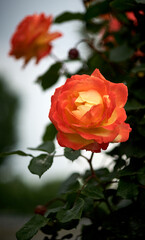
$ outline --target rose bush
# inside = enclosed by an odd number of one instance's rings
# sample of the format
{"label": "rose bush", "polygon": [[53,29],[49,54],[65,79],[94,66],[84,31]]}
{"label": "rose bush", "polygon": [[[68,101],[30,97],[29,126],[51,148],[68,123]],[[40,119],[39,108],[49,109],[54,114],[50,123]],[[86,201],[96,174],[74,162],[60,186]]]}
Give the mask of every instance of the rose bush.
{"label": "rose bush", "polygon": [[[115,32],[124,31],[122,30],[125,25],[122,21],[117,19],[114,15],[108,14],[103,14],[102,16],[101,14],[101,19],[105,21],[107,21],[106,27],[103,27],[102,31],[101,29],[101,34],[103,38],[103,43],[105,44],[109,42],[113,43],[114,45],[118,45],[116,37],[114,34]],[[124,13],[124,19],[125,17],[127,21],[128,19],[128,27],[130,24],[133,28],[131,32],[132,37],[134,37],[136,35],[136,31],[138,32],[141,30],[139,29],[138,28],[139,22],[134,13],[135,12],[128,11]],[[144,16],[144,12],[142,10],[138,10],[136,14],[137,14],[139,18],[142,18]],[[136,53],[135,51],[135,55],[140,56],[144,56],[144,53],[138,49]],[[106,37],[106,33],[107,31],[107,35]]]}
{"label": "rose bush", "polygon": [[52,47],[51,42],[55,39],[62,36],[62,34],[58,32],[53,32],[52,34],[49,30],[52,23],[52,17],[50,16],[46,17],[43,13],[39,15],[36,14],[25,17],[19,24],[16,30],[11,39],[11,49],[9,53],[9,55],[13,56],[17,59],[22,58],[24,58],[25,64],[27,64],[31,58],[35,57],[36,59],[37,64],[40,60],[42,58],[49,54],[50,54]]}
{"label": "rose bush", "polygon": [[[34,203],[34,210],[35,214],[16,234],[17,240],[30,240],[40,229],[43,233],[42,239],[75,239],[88,240],[93,239],[116,240],[140,240],[145,239],[145,150],[144,146],[145,138],[145,96],[144,92],[145,74],[145,39],[143,30],[145,25],[145,0],[130,0],[126,1],[114,0],[82,0],[87,11],[64,12],[55,17],[53,23],[59,24],[76,20],[82,22],[80,32],[81,39],[75,44],[70,44],[65,60],[56,56],[54,61],[43,74],[37,78],[37,82],[41,84],[42,90],[47,90],[64,77],[71,76],[70,62],[74,68],[74,76],[68,79],[65,84],[57,89],[52,98],[52,105],[49,115],[53,124],[47,124],[41,144],[28,150],[41,152],[37,155],[19,150],[0,154],[3,157],[14,154],[31,157],[28,168],[31,173],[41,177],[45,173],[49,174],[49,169],[63,157],[76,162],[78,158],[87,162],[89,167],[86,171],[76,172],[69,176],[61,185],[53,200],[50,192],[45,188],[45,193],[50,194],[46,196],[39,190],[39,194],[43,199]],[[107,148],[110,142],[123,142],[107,152],[107,157],[104,153],[101,165],[96,170],[93,163],[97,160],[99,154],[93,154]],[[55,144],[56,127],[58,131],[57,137],[60,145],[68,148],[63,149],[63,154],[59,154],[59,150]],[[92,51],[83,58],[83,48],[79,47],[82,42]],[[97,68],[94,72],[96,66],[103,71],[103,75],[112,82],[105,79]],[[129,89],[129,97],[125,112],[124,108],[128,95],[127,86]],[[73,151],[73,150],[84,149],[92,151],[86,155],[86,151]],[[74,60],[80,63],[75,70]],[[125,123],[127,113],[129,124]],[[31,52],[31,43],[27,50]],[[130,125],[134,129],[128,137],[131,130]],[[23,202],[20,207],[23,208]],[[2,199],[3,203],[7,202]]]}
{"label": "rose bush", "polygon": [[115,84],[106,80],[99,71],[100,70],[96,69],[91,76],[85,75],[75,75],[68,79],[64,85],[56,89],[55,93],[52,97],[52,103],[49,115],[50,119],[55,126],[58,131],[57,139],[60,145],[64,147],[68,147],[75,150],[82,149],[90,150],[93,152],[99,152],[103,149],[107,149],[109,142],[122,142],[126,141],[129,137],[129,133],[131,130],[129,124],[125,123],[126,117],[126,113],[123,107],[126,103],[128,94],[127,87],[122,83]]}

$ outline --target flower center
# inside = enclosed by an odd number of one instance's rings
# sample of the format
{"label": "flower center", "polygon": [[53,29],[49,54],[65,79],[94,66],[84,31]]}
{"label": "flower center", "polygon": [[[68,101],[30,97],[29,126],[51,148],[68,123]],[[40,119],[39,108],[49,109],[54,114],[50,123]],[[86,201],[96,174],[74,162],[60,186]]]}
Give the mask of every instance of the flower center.
{"label": "flower center", "polygon": [[100,104],[102,104],[102,99],[101,95],[96,91],[94,90],[90,90],[86,92],[79,92],[79,96],[78,97],[75,101],[75,106],[76,104],[77,109],[71,112],[76,116],[76,117],[80,119],[83,116],[90,110],[92,106]]}

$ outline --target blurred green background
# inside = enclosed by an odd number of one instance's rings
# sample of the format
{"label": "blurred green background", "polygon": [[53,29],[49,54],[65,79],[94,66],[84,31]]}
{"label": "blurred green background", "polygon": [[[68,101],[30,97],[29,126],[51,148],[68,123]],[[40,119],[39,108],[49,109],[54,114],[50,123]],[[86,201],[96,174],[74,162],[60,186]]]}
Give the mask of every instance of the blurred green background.
{"label": "blurred green background", "polygon": [[[29,185],[23,182],[21,178],[15,177],[11,177],[11,170],[10,165],[11,157],[7,157],[3,158],[0,158],[0,195],[1,193],[0,200],[0,213],[17,214],[33,214],[36,206],[40,204],[42,205],[47,203],[50,200],[55,197],[61,182],[61,181],[57,180],[41,186],[34,185]],[[0,76],[0,125],[1,129],[0,134],[0,152],[4,152],[12,150],[15,146],[18,140],[17,136],[16,125],[16,120],[18,112],[19,104],[19,98],[9,89],[3,76]],[[7,175],[9,175],[9,179],[7,179]]]}

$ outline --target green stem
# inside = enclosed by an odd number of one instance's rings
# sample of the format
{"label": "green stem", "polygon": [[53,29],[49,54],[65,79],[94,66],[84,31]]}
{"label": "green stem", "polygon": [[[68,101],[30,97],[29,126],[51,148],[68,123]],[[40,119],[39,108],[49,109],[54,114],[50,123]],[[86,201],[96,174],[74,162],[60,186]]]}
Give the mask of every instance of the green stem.
{"label": "green stem", "polygon": [[50,53],[52,54],[50,55],[55,62],[61,62],[62,64],[62,68],[61,68],[63,72],[62,74],[66,75],[67,77],[68,73],[68,70],[63,60],[59,59],[54,53]]}
{"label": "green stem", "polygon": [[54,155],[54,157],[64,157],[63,153],[62,155]]}
{"label": "green stem", "polygon": [[[87,157],[86,159],[88,162],[91,170],[91,174],[90,178],[95,178],[97,182],[101,185],[105,192],[105,188],[103,184],[98,177],[97,177],[95,172],[93,168],[92,161],[94,155],[93,151],[89,160]],[[112,209],[108,200],[106,196],[104,200],[110,212],[111,213],[112,213]]]}
{"label": "green stem", "polygon": [[81,154],[80,156],[87,160],[88,161],[90,160],[85,156]]}

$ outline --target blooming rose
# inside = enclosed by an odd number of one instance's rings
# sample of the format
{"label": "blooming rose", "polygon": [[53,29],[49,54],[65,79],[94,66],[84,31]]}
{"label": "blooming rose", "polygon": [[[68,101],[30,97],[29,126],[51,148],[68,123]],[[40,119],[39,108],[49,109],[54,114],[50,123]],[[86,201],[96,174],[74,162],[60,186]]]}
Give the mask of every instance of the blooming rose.
{"label": "blooming rose", "polygon": [[58,133],[57,137],[58,141],[61,146],[71,148],[75,150],[82,149],[90,150],[93,152],[100,152],[101,149],[106,149],[110,142],[123,142],[128,140],[131,129],[129,124],[125,123],[126,117],[126,113],[123,107],[127,101],[127,97],[128,93],[127,88],[123,83],[114,83],[110,82],[104,78],[97,68],[91,76],[85,75],[75,75],[68,79],[64,85],[56,89],[54,94],[52,97],[52,103],[49,115],[50,119],[57,129]]}
{"label": "blooming rose", "polygon": [[46,17],[43,13],[39,15],[36,14],[25,17],[20,23],[11,39],[11,49],[9,53],[9,55],[11,55],[18,59],[20,58],[24,58],[25,64],[27,64],[31,58],[35,57],[36,59],[36,63],[38,63],[40,59],[44,57],[49,54],[50,54],[52,48],[51,41],[61,36],[62,36],[62,34],[58,32],[49,33],[51,32],[49,30],[52,23],[52,17],[50,16]]}

